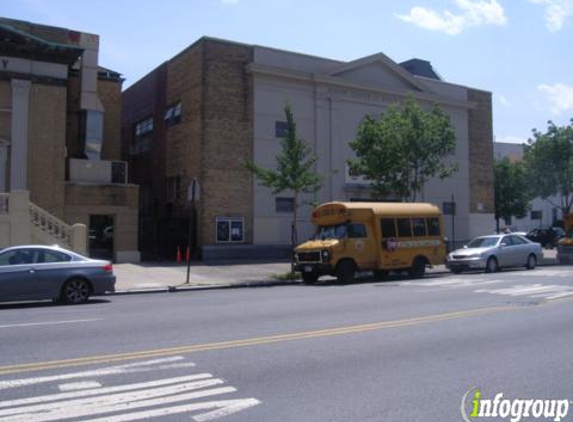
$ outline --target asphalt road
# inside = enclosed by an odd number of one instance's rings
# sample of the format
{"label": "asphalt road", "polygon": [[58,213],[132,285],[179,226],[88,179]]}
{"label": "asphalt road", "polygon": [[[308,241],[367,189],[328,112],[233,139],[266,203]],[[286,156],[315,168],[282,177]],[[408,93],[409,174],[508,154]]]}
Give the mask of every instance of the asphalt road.
{"label": "asphalt road", "polygon": [[[484,399],[493,399],[498,392],[511,399],[573,399],[573,267],[546,267],[530,271],[520,270],[489,274],[435,276],[416,281],[398,277],[382,282],[370,280],[351,285],[290,286],[114,296],[79,306],[58,306],[47,303],[0,305],[0,421],[20,422],[79,421],[125,422],[135,420],[188,421],[425,421],[462,421],[460,408],[464,394],[470,391],[464,409],[470,413],[476,386]],[[474,420],[511,420],[507,418],[470,418]],[[568,415],[562,420],[573,420],[573,403]]]}

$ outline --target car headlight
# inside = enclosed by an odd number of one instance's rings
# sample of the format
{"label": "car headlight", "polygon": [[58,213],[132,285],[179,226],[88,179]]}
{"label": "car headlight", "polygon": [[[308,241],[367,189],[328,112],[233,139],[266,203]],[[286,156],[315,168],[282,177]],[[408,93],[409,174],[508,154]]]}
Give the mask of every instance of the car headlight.
{"label": "car headlight", "polygon": [[323,250],[321,253],[321,254],[323,261],[329,261],[331,256],[329,251],[327,250]]}

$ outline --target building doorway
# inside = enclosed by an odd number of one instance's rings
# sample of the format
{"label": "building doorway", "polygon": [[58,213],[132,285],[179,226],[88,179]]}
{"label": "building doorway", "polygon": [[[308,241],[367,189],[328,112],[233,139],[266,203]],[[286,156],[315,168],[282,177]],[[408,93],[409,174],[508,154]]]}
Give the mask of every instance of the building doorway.
{"label": "building doorway", "polygon": [[114,253],[114,219],[113,215],[90,215],[89,222],[89,254],[91,258],[112,260]]}

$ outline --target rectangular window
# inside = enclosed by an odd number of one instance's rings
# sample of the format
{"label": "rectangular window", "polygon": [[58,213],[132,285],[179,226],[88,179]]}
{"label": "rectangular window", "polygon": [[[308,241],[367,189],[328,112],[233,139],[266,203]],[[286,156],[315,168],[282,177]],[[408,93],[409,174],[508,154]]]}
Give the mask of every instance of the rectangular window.
{"label": "rectangular window", "polygon": [[147,134],[152,132],[153,130],[153,118],[149,117],[135,124],[134,133],[134,134],[136,138]]}
{"label": "rectangular window", "polygon": [[408,218],[397,218],[398,237],[410,237],[412,236],[411,223],[410,219]]}
{"label": "rectangular window", "polygon": [[166,190],[167,201],[175,201],[180,199],[181,189],[181,183],[180,176],[175,176],[173,177],[168,177],[166,180],[167,185]]}
{"label": "rectangular window", "polygon": [[367,237],[365,225],[361,224],[353,223],[354,224],[349,224],[347,227],[347,232],[348,238],[365,238]]}
{"label": "rectangular window", "polygon": [[413,218],[412,220],[412,224],[413,234],[415,237],[426,236],[426,227],[424,218]]}
{"label": "rectangular window", "polygon": [[276,213],[290,213],[294,212],[294,198],[281,197],[277,197],[276,199],[275,197],[275,207]]}
{"label": "rectangular window", "polygon": [[381,223],[382,237],[385,238],[392,237],[396,237],[396,233],[395,220],[392,218],[383,218],[382,220],[381,218]]}
{"label": "rectangular window", "polygon": [[284,138],[287,136],[288,128],[287,122],[281,121],[276,121],[275,124],[275,137],[278,138]]}
{"label": "rectangular window", "polygon": [[244,242],[244,219],[241,217],[216,217],[216,235],[217,243]]}
{"label": "rectangular window", "polygon": [[170,128],[180,123],[181,121],[181,102],[179,102],[167,108],[164,117],[165,123],[167,128]]}
{"label": "rectangular window", "polygon": [[428,232],[429,237],[430,236],[439,236],[440,234],[440,226],[439,219],[437,218],[427,218],[426,220]]}

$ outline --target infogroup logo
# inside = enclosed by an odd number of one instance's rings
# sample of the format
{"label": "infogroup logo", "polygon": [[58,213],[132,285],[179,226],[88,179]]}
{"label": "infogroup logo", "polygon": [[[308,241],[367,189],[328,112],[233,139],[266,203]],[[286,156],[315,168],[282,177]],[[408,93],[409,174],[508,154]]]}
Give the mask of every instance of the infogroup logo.
{"label": "infogroup logo", "polygon": [[567,416],[569,409],[570,401],[567,399],[512,399],[504,398],[504,394],[500,392],[493,395],[493,399],[486,399],[482,397],[481,389],[473,387],[463,395],[460,407],[462,418],[465,422],[474,422],[480,419],[489,418],[496,418],[500,420],[508,419],[512,422],[520,422],[523,418],[530,419],[543,419],[558,422]]}

